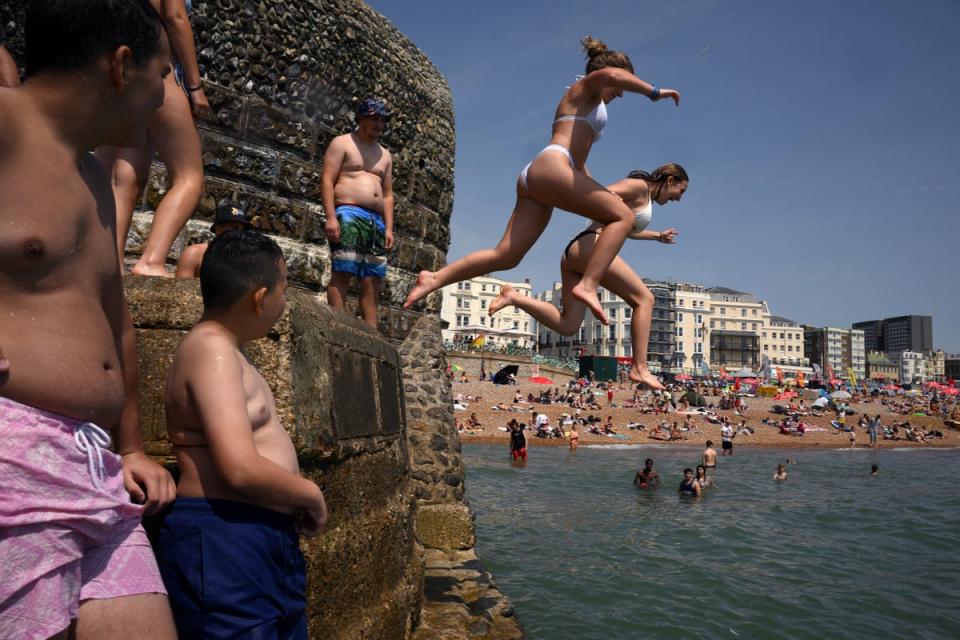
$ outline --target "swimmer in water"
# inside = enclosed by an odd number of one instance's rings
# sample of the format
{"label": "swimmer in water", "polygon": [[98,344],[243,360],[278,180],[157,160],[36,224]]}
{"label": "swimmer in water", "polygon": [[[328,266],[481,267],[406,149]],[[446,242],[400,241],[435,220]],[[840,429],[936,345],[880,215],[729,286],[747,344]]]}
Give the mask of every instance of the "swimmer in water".
{"label": "swimmer in water", "polygon": [[778,464],[776,471],[773,477],[774,480],[779,481],[783,481],[787,479],[787,473],[783,464]]}
{"label": "swimmer in water", "polygon": [[694,476],[694,470],[687,468],[683,470],[684,476],[682,481],[679,486],[678,491],[679,495],[689,495],[697,497],[701,496],[701,489],[699,484]]}
{"label": "swimmer in water", "polygon": [[634,484],[640,488],[645,489],[650,487],[659,488],[661,484],[660,476],[654,469],[654,461],[649,458],[645,460],[645,467],[635,475]]}

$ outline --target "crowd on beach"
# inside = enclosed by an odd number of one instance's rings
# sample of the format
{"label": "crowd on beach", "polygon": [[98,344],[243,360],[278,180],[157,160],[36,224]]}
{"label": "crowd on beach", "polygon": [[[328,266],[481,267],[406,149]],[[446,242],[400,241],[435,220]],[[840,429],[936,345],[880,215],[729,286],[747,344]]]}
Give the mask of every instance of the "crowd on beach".
{"label": "crowd on beach", "polygon": [[[956,395],[947,395],[932,389],[908,396],[889,391],[859,391],[846,400],[833,400],[814,391],[815,402],[798,394],[781,401],[734,391],[732,386],[711,382],[668,383],[663,390],[651,390],[640,385],[612,382],[595,382],[582,378],[570,380],[567,385],[521,392],[514,386],[472,383],[466,386],[486,392],[477,394],[463,393],[461,385],[454,385],[455,428],[468,438],[489,438],[492,434],[486,427],[508,431],[507,421],[520,420],[523,428],[546,443],[569,438],[572,427],[577,427],[579,434],[598,436],[593,442],[614,442],[619,441],[702,442],[709,437],[717,437],[727,444],[737,438],[764,445],[801,446],[812,439],[811,444],[837,444],[837,437],[844,437],[843,446],[879,446],[879,442],[932,444],[945,441],[960,410]],[[501,412],[530,415],[528,419],[496,417]],[[467,421],[459,417],[460,411],[470,413]],[[500,400],[494,403],[484,402],[484,397]],[[909,415],[902,410],[909,406]]]}

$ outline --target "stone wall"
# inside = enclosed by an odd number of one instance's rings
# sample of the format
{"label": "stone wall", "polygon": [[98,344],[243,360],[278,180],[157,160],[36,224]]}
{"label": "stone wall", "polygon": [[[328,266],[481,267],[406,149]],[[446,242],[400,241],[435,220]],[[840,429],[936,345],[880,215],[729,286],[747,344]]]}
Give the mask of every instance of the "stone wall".
{"label": "stone wall", "polygon": [[[445,79],[415,45],[384,18],[360,0],[296,0],[285,2],[242,0],[194,0],[192,18],[197,44],[198,60],[214,115],[199,124],[205,172],[205,195],[193,220],[169,257],[175,258],[181,246],[203,239],[217,203],[237,202],[252,216],[257,227],[287,241],[297,259],[289,261],[291,284],[313,290],[323,290],[329,278],[329,252],[322,230],[325,216],[319,195],[323,153],[332,137],[353,130],[353,104],[371,93],[385,98],[396,113],[382,140],[394,157],[395,221],[397,247],[389,259],[388,275],[382,296],[381,333],[400,340],[422,311],[439,312],[439,292],[417,311],[405,312],[399,308],[418,270],[441,267],[446,261],[454,182],[454,120],[452,99]],[[167,187],[163,165],[155,165],[128,243],[128,254],[139,254],[151,214]],[[0,3],[0,41],[22,60],[22,16],[27,0]]]}
{"label": "stone wall", "polygon": [[[406,639],[419,616],[423,581],[423,559],[414,537],[415,503],[411,487],[400,363],[396,349],[360,321],[330,309],[305,292],[290,291],[288,309],[270,336],[249,345],[246,351],[273,389],[279,416],[295,444],[303,473],[323,488],[331,512],[326,531],[317,538],[303,539],[301,544],[308,563],[308,612],[311,637],[347,640]],[[148,452],[159,457],[169,453],[161,398],[166,371],[183,336],[195,322],[202,306],[197,281],[128,277],[124,284],[136,328],[140,360],[140,386],[144,435]]]}
{"label": "stone wall", "polygon": [[423,545],[426,568],[424,590],[425,602],[415,640],[455,639],[467,637],[495,639],[519,638],[524,635],[510,603],[496,587],[495,581],[473,551],[476,541],[472,513],[465,500],[464,485],[465,478],[459,435],[455,429],[450,382],[446,374],[447,362],[443,348],[439,317],[426,315],[416,323],[400,348],[408,421],[408,438],[411,461],[411,484],[418,503],[415,528],[418,540]]}

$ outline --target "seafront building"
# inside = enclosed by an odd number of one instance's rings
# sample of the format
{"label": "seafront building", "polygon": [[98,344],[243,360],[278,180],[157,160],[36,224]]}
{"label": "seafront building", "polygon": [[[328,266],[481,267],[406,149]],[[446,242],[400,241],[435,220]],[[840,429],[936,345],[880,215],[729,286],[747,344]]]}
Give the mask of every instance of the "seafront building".
{"label": "seafront building", "polygon": [[799,323],[784,317],[775,315],[765,316],[765,323],[761,330],[761,340],[760,345],[761,353],[768,356],[772,365],[785,373],[803,373],[807,375],[812,371],[809,365],[809,361],[805,354],[805,343],[803,326]]}
{"label": "seafront building", "polygon": [[960,354],[946,354],[944,361],[944,376],[945,380],[960,380]]}
{"label": "seafront building", "polygon": [[[767,355],[773,365],[785,373],[813,373],[804,352],[803,328],[799,323],[770,313],[766,303],[753,294],[724,287],[708,287],[695,283],[645,280],[655,299],[647,361],[651,368],[691,373],[716,372],[723,368],[731,370],[743,367],[758,369],[762,354]],[[590,354],[628,358],[634,356],[629,330],[632,309],[609,291],[601,291],[600,298],[611,324],[606,328],[588,314],[578,334],[567,339],[544,327],[537,327],[538,347],[541,354],[562,357]],[[551,288],[535,296],[560,308],[561,286],[555,282]]]}
{"label": "seafront building", "polygon": [[[609,325],[604,326],[588,312],[578,332],[572,336],[562,336],[548,328],[537,323],[536,333],[539,353],[546,356],[564,358],[588,354],[633,358],[633,346],[630,331],[632,308],[610,291],[601,288],[598,292],[601,304],[608,317]],[[647,360],[653,369],[674,366],[676,343],[674,337],[676,326],[675,284],[650,280],[643,280],[654,296],[654,302]],[[554,282],[552,287],[536,295],[537,299],[548,302],[559,308],[561,307],[561,284]]]}
{"label": "seafront building", "polygon": [[899,382],[900,369],[898,364],[894,362],[883,351],[873,351],[866,354],[866,364],[867,372],[866,377],[870,380],[880,382],[889,382],[894,383]]}
{"label": "seafront building", "polygon": [[945,360],[946,356],[943,350],[937,350],[931,352],[926,358],[926,371],[928,379],[936,381],[943,381],[945,377]]}
{"label": "seafront building", "polygon": [[709,337],[710,322],[713,312],[710,293],[702,285],[691,283],[680,282],[675,285],[676,315],[675,365],[684,370],[700,371],[711,362],[711,357]]}
{"label": "seafront building", "polygon": [[864,331],[865,350],[870,351],[882,351],[888,353],[896,353],[904,351],[909,351],[927,354],[931,353],[933,349],[932,324],[932,317],[925,315],[906,315],[879,320],[874,320],[853,323],[852,328]]}
{"label": "seafront building", "polygon": [[915,384],[923,382],[927,379],[926,360],[923,353],[907,351],[900,351],[896,356],[899,368],[900,383],[910,383]]}
{"label": "seafront building", "polygon": [[826,377],[832,372],[834,377],[849,378],[851,371],[858,381],[866,378],[866,355],[864,345],[864,331],[859,329],[846,329],[834,327],[826,327],[818,328],[811,325],[804,325],[805,351],[812,365],[817,364]]}
{"label": "seafront building", "polygon": [[481,276],[442,287],[441,320],[447,324],[442,333],[444,341],[456,342],[475,339],[481,332],[485,337],[487,346],[511,346],[526,349],[532,348],[535,342],[534,321],[527,313],[513,306],[503,309],[492,318],[488,314],[490,301],[498,295],[502,286],[510,284],[520,295],[531,296],[531,286],[529,278],[519,283],[486,276]]}

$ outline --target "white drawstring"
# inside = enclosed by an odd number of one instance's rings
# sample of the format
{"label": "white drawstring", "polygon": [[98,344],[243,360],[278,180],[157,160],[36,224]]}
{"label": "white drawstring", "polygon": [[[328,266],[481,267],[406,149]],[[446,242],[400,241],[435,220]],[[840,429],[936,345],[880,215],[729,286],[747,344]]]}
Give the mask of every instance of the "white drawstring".
{"label": "white drawstring", "polygon": [[89,473],[94,486],[102,488],[106,473],[103,461],[103,448],[107,448],[112,444],[109,434],[92,422],[84,422],[77,427],[74,434],[75,441],[78,449],[87,455]]}

